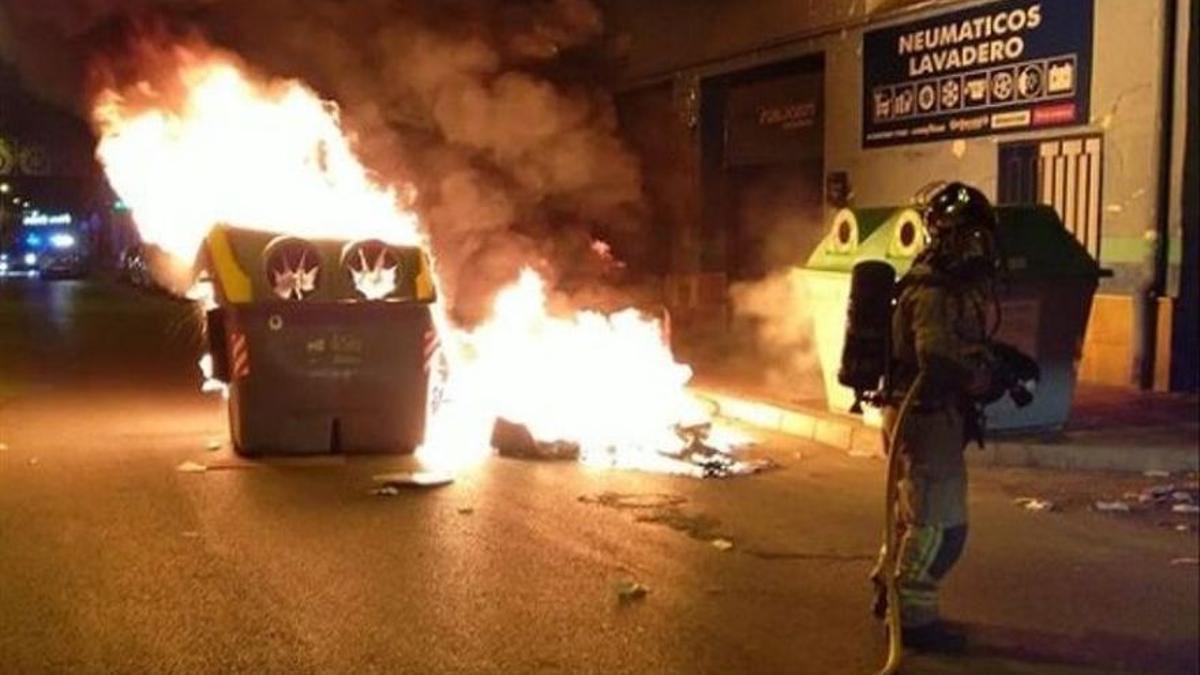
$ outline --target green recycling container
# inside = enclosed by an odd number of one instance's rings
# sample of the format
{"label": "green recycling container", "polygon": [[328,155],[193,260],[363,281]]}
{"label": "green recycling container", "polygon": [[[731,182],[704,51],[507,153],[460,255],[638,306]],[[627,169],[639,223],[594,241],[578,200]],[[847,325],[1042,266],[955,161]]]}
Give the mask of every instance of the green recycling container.
{"label": "green recycling container", "polygon": [[[988,429],[1000,431],[1058,430],[1067,422],[1077,379],[1077,368],[1093,296],[1103,272],[1078,241],[1065,228],[1053,208],[1039,205],[997,206],[997,240],[1009,268],[1008,281],[1001,285],[999,297],[1000,326],[995,339],[1007,342],[1036,359],[1043,373],[1031,405],[1019,409],[1006,397],[986,409]],[[840,210],[835,216],[829,232],[812,253],[800,273],[807,288],[828,409],[845,413],[854,402],[853,392],[836,381],[843,345],[851,269],[861,260],[882,260],[893,266],[902,278],[925,243],[924,226],[920,213],[912,208],[897,207],[880,209]]]}

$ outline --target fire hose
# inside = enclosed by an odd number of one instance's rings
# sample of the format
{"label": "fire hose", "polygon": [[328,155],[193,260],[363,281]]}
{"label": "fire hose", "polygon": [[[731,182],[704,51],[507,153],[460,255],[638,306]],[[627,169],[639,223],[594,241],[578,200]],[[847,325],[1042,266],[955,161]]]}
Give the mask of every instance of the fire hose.
{"label": "fire hose", "polygon": [[898,500],[899,448],[899,438],[924,375],[917,377],[907,391],[899,409],[888,438],[885,501],[884,553],[882,566],[887,603],[885,620],[888,636],[888,647],[887,660],[877,675],[892,675],[898,671],[903,653],[899,594],[897,584],[898,558],[897,551],[896,504]]}

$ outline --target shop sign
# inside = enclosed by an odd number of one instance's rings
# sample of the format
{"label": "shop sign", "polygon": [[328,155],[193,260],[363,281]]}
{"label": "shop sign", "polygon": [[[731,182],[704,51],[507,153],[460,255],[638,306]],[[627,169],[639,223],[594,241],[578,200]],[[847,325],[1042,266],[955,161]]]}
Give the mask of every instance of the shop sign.
{"label": "shop sign", "polygon": [[1094,0],[1006,0],[866,32],[863,39],[863,146],[870,147],[914,143],[1086,123],[1089,116]]}

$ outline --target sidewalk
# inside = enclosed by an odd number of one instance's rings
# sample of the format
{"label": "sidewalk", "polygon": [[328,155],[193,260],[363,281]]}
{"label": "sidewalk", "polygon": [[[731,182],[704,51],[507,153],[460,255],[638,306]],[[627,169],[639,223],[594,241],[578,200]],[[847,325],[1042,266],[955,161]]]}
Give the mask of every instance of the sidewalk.
{"label": "sidewalk", "polygon": [[[1030,467],[1141,472],[1152,470],[1177,472],[1200,470],[1200,399],[1195,395],[1167,394],[1082,384],[1077,390],[1071,416],[1063,430],[1051,433],[992,437],[982,451],[972,446],[966,456],[972,465]],[[882,442],[878,428],[866,425],[861,417],[827,411],[823,400],[788,396],[778,391],[734,382],[727,378],[699,376],[691,389],[712,403],[719,416],[839,448],[859,457],[882,455]]]}

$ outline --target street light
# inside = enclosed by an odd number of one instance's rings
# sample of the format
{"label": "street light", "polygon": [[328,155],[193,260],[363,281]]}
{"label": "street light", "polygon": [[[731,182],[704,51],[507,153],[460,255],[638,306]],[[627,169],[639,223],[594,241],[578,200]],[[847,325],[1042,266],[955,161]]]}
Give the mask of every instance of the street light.
{"label": "street light", "polygon": [[11,190],[11,185],[5,181],[4,183],[0,183],[0,194],[8,194]]}

